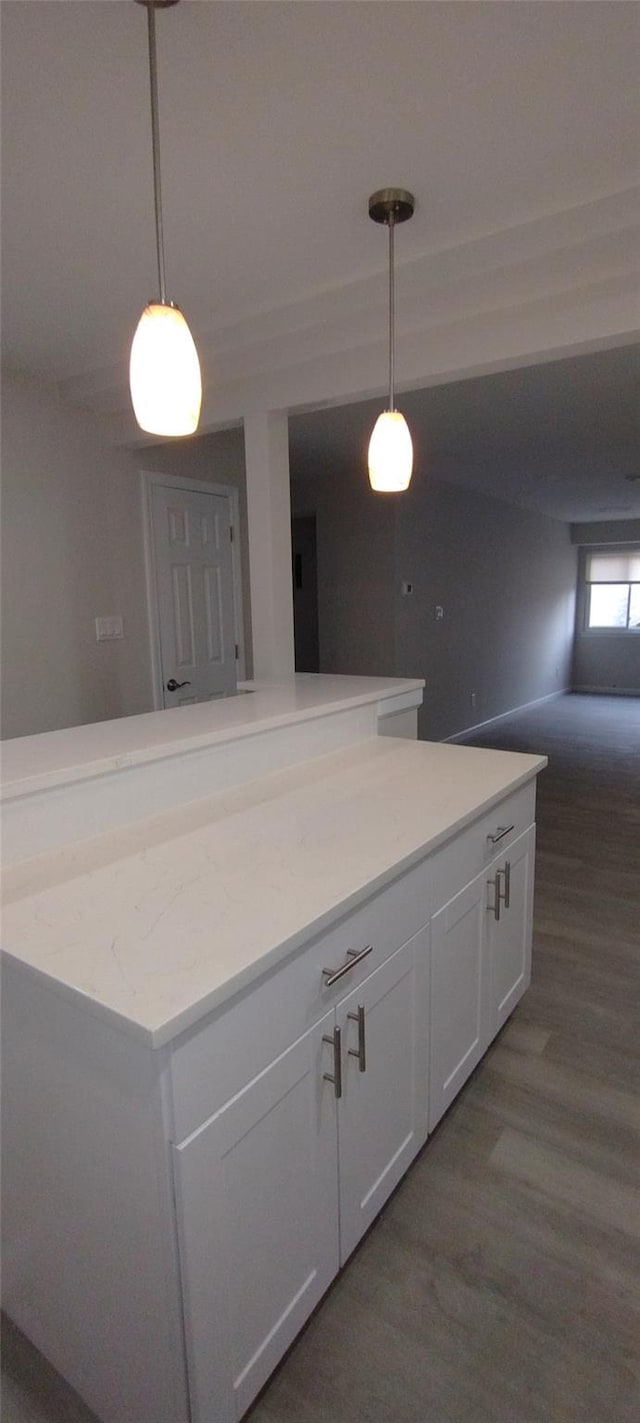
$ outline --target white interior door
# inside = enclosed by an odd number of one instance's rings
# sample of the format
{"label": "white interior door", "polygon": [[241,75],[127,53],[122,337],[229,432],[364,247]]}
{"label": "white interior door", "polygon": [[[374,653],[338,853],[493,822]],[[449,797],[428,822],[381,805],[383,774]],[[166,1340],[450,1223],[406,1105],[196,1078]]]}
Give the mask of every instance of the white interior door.
{"label": "white interior door", "polygon": [[151,504],[154,565],[164,706],[168,707],[234,694],[236,687],[236,652],[230,500],[223,495],[156,484],[151,487]]}

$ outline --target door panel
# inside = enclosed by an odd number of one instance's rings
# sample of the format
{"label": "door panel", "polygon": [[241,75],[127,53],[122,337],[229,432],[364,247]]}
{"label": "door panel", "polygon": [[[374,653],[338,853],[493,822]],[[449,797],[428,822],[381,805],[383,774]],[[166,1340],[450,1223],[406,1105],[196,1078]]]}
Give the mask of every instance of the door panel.
{"label": "door panel", "polygon": [[[154,484],[151,491],[154,560],[165,707],[232,694],[236,688],[235,623],[230,502],[225,496]],[[170,691],[166,684],[171,680],[188,684]]]}
{"label": "door panel", "polygon": [[331,1049],[322,1039],[333,1031],[334,1015],[332,1011],[174,1152],[186,1332],[194,1423],[227,1423],[241,1417],[325,1291],[338,1268],[338,1190],[336,1104],[333,1087],[322,1076],[331,1070]]}
{"label": "door panel", "polygon": [[182,672],[186,668],[193,669],[195,662],[195,649],[191,568],[187,565],[173,564],[171,567],[173,602],[172,610],[175,634],[174,666]]}
{"label": "door panel", "polygon": [[499,863],[502,868],[507,860],[510,866],[510,907],[502,906],[499,922],[489,910],[488,927],[492,1004],[492,1036],[502,1026],[529,984],[531,976],[532,913],[533,909],[533,875],[535,851],[535,827],[531,826],[509,849]]}
{"label": "door panel", "polygon": [[431,1053],[429,1130],[432,1130],[482,1056],[488,1042],[489,996],[490,988],[484,959],[485,921],[485,875],[481,874],[470,883],[431,919]]}
{"label": "door panel", "polygon": [[224,661],[223,597],[221,582],[221,575],[219,567],[206,566],[203,571],[207,640],[207,656],[209,665]]}
{"label": "door panel", "polygon": [[[426,1139],[428,1054],[427,1047],[428,1002],[428,956],[425,930],[420,932],[348,996],[337,1008],[336,1018],[343,1035],[343,1092],[338,1114],[340,1177],[340,1217],[341,1263],[348,1257]],[[364,1030],[365,1071],[356,1055]],[[356,1022],[359,1008],[364,1010],[362,1024]]]}

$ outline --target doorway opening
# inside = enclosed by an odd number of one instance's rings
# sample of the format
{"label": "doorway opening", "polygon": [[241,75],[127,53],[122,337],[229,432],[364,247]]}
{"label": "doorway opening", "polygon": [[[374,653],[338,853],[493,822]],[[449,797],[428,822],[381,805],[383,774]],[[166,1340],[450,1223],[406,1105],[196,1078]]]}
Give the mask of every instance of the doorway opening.
{"label": "doorway opening", "polygon": [[317,673],[319,669],[318,592],[317,583],[317,539],[315,515],[305,515],[292,518],[292,560],[295,660],[295,671]]}

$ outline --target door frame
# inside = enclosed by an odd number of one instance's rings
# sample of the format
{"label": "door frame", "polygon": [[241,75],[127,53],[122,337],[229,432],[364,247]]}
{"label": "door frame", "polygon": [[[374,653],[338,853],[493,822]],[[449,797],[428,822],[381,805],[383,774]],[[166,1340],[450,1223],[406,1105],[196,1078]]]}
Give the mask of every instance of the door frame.
{"label": "door frame", "polygon": [[234,532],[231,546],[234,616],[234,638],[238,649],[237,666],[238,685],[246,679],[246,672],[240,531],[240,512],[239,491],[237,487],[184,477],[140,470],[144,556],[152,688],[154,710],[164,710],[164,691],[162,671],[159,612],[157,598],[156,561],[153,531],[152,496],[154,487],[161,486],[203,494],[222,496],[229,501],[229,522]]}

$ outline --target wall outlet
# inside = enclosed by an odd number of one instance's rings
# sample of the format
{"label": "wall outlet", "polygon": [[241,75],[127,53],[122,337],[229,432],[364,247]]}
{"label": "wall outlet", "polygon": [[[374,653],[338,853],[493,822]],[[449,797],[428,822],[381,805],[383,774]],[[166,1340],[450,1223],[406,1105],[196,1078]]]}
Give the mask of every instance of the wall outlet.
{"label": "wall outlet", "polygon": [[97,641],[122,639],[124,635],[123,628],[123,618],[118,615],[111,615],[109,616],[97,617],[95,621]]}
{"label": "wall outlet", "polygon": [[472,691],[470,695],[470,703],[472,711],[477,709],[477,695],[475,691]]}
{"label": "wall outlet", "polygon": [[444,609],[442,605],[435,605],[434,612],[434,619],[437,621],[443,620],[444,616]]}

